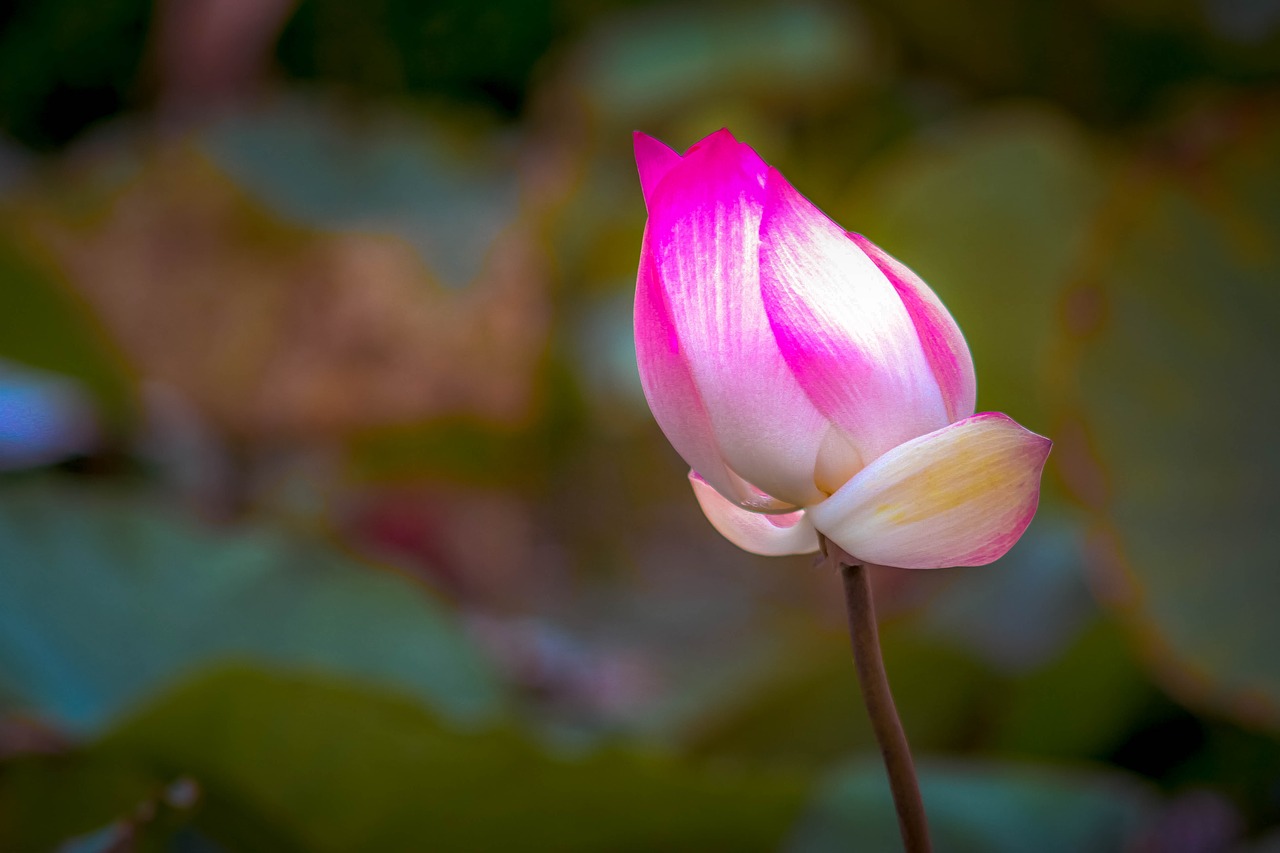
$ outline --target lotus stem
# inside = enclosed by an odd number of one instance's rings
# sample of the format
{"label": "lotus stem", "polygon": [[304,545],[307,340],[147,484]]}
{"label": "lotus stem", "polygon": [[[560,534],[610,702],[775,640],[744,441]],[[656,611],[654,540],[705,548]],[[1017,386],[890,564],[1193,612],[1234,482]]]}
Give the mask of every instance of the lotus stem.
{"label": "lotus stem", "polygon": [[893,700],[883,661],[867,565],[860,563],[826,538],[821,542],[828,561],[839,568],[843,579],[847,612],[854,658],[862,694],[887,772],[905,851],[909,853],[927,853],[932,850],[926,815],[908,742]]}

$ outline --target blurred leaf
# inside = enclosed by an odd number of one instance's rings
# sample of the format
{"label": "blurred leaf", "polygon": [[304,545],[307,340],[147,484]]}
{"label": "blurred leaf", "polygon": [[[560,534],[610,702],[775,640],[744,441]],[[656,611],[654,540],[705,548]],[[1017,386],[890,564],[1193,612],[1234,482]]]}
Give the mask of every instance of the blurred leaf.
{"label": "blurred leaf", "polygon": [[[1024,756],[1087,757],[1101,760],[1119,747],[1157,693],[1129,649],[1126,637],[1116,624],[1100,618],[1084,631],[1060,658],[1009,683],[991,707],[993,716],[985,744],[1000,753]],[[1064,713],[1064,697],[1073,697],[1069,713]]]}
{"label": "blurred leaf", "polygon": [[[1275,77],[1277,39],[1266,4],[1234,0],[1104,0],[1085,3],[1036,4],[1007,0],[969,0],[940,4],[925,0],[867,0],[867,6],[885,19],[900,42],[909,73],[922,74],[973,97],[1035,97],[1057,102],[1096,125],[1130,123],[1162,108],[1170,93],[1200,81],[1250,83]],[[1219,34],[1234,36],[1235,43],[1225,43]]]}
{"label": "blurred leaf", "polygon": [[127,417],[134,403],[132,385],[123,361],[94,323],[91,313],[65,286],[51,269],[38,263],[6,237],[0,237],[0,357],[76,378],[95,396],[110,420],[121,422]]}
{"label": "blurred leaf", "polygon": [[929,602],[917,618],[920,629],[929,636],[961,644],[999,672],[1013,674],[1034,670],[1055,658],[1072,642],[1097,610],[1084,578],[1082,525],[1050,507],[1042,506],[1028,529],[1007,555],[992,565],[966,568]]}
{"label": "blurred leaf", "polygon": [[[115,149],[78,175],[26,194],[13,211],[26,238],[52,255],[147,381],[169,386],[214,426],[241,439],[314,445],[339,439],[353,430],[418,423],[442,416],[466,416],[512,424],[529,416],[550,313],[546,261],[529,220],[505,221],[496,240],[477,251],[481,272],[462,289],[448,290],[406,240],[369,225],[323,234],[288,224],[251,198],[188,139],[168,137],[136,146],[129,179],[106,187],[124,157]],[[317,164],[285,145],[264,153],[255,148],[256,170],[313,177],[327,200],[352,184],[320,176]],[[351,144],[353,168],[365,177],[381,175],[380,154],[356,140],[358,122],[333,145]],[[458,199],[432,197],[419,205],[439,220],[440,204],[451,205],[458,221],[477,222]],[[471,265],[474,244],[460,238],[450,256]],[[84,184],[93,185],[93,215],[85,216]],[[459,178],[451,174],[444,184],[456,188]],[[509,185],[513,178],[504,173],[494,180]],[[312,145],[337,158],[333,147]],[[486,175],[500,168],[485,160]],[[342,172],[342,162],[321,164]]]}
{"label": "blurred leaf", "polygon": [[114,116],[136,98],[135,88],[142,65],[153,4],[144,0],[119,0],[87,6],[74,0],[18,0],[0,6],[0,129],[30,146],[43,149],[61,146],[97,122]]}
{"label": "blurred leaf", "polygon": [[223,849],[198,836],[191,823],[196,816],[225,821],[228,849],[270,850],[285,853],[302,850],[297,839],[288,837],[242,803],[227,803],[217,791],[212,795],[190,775],[162,775],[137,756],[124,751],[86,748],[62,754],[24,757],[0,763],[0,849],[20,852],[57,850],[61,853],[95,853],[124,850],[137,853],[183,850],[217,851]]}
{"label": "blurred leaf", "polygon": [[1196,752],[1166,775],[1167,783],[1179,790],[1215,790],[1229,795],[1251,826],[1260,827],[1280,825],[1280,738],[1240,728],[1225,721],[1209,720],[1204,724],[1203,740]]}
{"label": "blurred leaf", "polygon": [[276,101],[268,108],[228,116],[205,133],[205,144],[219,166],[285,219],[326,230],[375,230],[398,235],[416,247],[439,280],[452,287],[462,288],[478,276],[493,245],[521,211],[514,136],[468,129],[460,120],[452,126],[438,115],[433,123],[390,111],[350,111],[329,100],[295,98]]}
{"label": "blurred leaf", "polygon": [[[1135,781],[1117,774],[1037,768],[1026,765],[928,762],[918,765],[921,789],[935,846],[939,852],[968,851],[975,853],[1022,853],[1031,849],[1043,853],[1116,852],[1133,849],[1154,804],[1152,795]],[[902,850],[896,819],[883,767],[876,760],[858,763],[835,775],[821,790],[805,820],[786,848],[797,853],[857,850],[861,853]]]}
{"label": "blurred leaf", "polygon": [[1099,264],[1092,323],[1081,328],[1081,413],[1105,488],[1090,496],[1115,529],[1129,584],[1116,592],[1117,600],[1138,616],[1147,645],[1178,695],[1213,702],[1255,722],[1280,723],[1280,621],[1274,617],[1280,582],[1277,572],[1275,522],[1280,516],[1280,446],[1275,439],[1280,410],[1274,373],[1280,361],[1280,247],[1280,111],[1262,112],[1247,103],[1233,111],[1195,114],[1173,132],[1189,146],[1179,160],[1124,187],[1121,201],[1130,216],[1113,237],[1113,254]]}
{"label": "blurred leaf", "polygon": [[614,122],[658,121],[700,101],[718,102],[744,96],[771,98],[789,105],[798,100],[830,98],[834,91],[867,78],[876,62],[875,49],[864,22],[848,10],[823,1],[782,4],[746,4],[692,7],[686,4],[640,8],[608,20],[585,40],[584,66],[577,75],[595,112]]}
{"label": "blurred leaf", "polygon": [[[794,778],[742,770],[710,773],[664,759],[614,749],[574,758],[551,755],[511,729],[457,731],[443,726],[421,707],[390,695],[316,680],[275,676],[244,668],[220,671],[178,688],[138,714],[109,737],[103,748],[141,756],[159,768],[192,774],[216,796],[253,807],[312,850],[423,850],[774,849],[802,805],[805,789]],[[218,840],[232,814],[203,810],[198,826]]]}
{"label": "blurred leaf", "polygon": [[16,851],[50,850],[72,836],[93,832],[127,814],[154,794],[161,786],[159,778],[120,756],[59,755],[21,758],[0,763],[0,849]]}
{"label": "blurred leaf", "polygon": [[[686,746],[693,754],[754,758],[786,763],[825,764],[835,755],[876,748],[859,689],[847,638],[830,635],[793,644],[779,655],[780,664],[764,681],[729,704],[703,717],[687,737]],[[885,664],[904,726],[917,753],[956,748],[970,738],[997,682],[991,671],[949,643],[929,642],[903,620],[882,625],[882,642]]]}
{"label": "blurred leaf", "polygon": [[1058,302],[1069,281],[1102,200],[1107,178],[1103,165],[1074,125],[1055,113],[1029,108],[1006,108],[939,129],[888,158],[850,198],[849,213],[835,217],[861,232],[919,273],[942,298],[966,335],[979,379],[978,410],[1004,411],[1035,432],[1049,431],[1044,375]]}
{"label": "blurred leaf", "polygon": [[72,728],[92,731],[185,671],[216,659],[248,659],[278,666],[344,674],[399,688],[455,720],[492,719],[502,707],[502,692],[490,670],[447,611],[424,589],[399,576],[366,567],[300,539],[261,528],[218,532],[200,527],[153,503],[121,492],[86,493],[47,483],[0,491],[0,691]]}
{"label": "blurred leaf", "polygon": [[362,431],[350,441],[350,463],[360,476],[378,479],[428,479],[511,487],[543,473],[539,464],[556,441],[539,430],[504,429],[475,419],[441,419],[430,423],[414,426]]}
{"label": "blurred leaf", "polygon": [[341,0],[305,0],[281,37],[278,56],[286,71],[297,77],[331,83],[367,96],[411,94],[478,101],[511,113],[520,112],[535,65],[551,45],[559,28],[557,3],[530,3],[523,0],[496,0],[480,5],[460,0],[439,0],[426,4],[410,0],[385,0],[354,6]]}

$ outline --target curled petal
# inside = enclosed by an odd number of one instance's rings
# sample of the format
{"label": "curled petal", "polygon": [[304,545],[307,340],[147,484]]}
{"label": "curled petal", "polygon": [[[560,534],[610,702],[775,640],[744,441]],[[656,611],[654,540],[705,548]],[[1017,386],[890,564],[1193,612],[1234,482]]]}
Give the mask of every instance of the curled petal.
{"label": "curled petal", "polygon": [[637,130],[633,135],[634,152],[643,195],[647,206],[656,188],[663,178],[681,159],[680,155],[660,141]]}
{"label": "curled petal", "polygon": [[808,553],[818,550],[818,541],[815,529],[802,511],[781,515],[768,515],[747,511],[728,501],[695,473],[690,472],[690,480],[696,497],[704,513],[714,528],[732,543],[749,552],[765,556],[777,556]]}
{"label": "curled petal", "polygon": [[[651,199],[645,252],[653,265],[672,329],[672,345],[679,348],[706,410],[725,463],[739,475],[771,495],[797,506],[824,498],[813,482],[815,460],[829,421],[811,404],[780,352],[762,302],[759,283],[759,228],[767,167],[749,147],[735,141],[727,131],[720,131],[694,146],[663,178]],[[649,400],[656,410],[665,403],[654,395]]]}
{"label": "curled petal", "polygon": [[792,187],[779,172],[770,169],[760,235],[760,276],[764,305],[783,356],[814,405],[846,433],[865,460],[873,459],[899,444],[948,424],[943,398],[913,321],[897,291],[873,261],[834,223]]}
{"label": "curled petal", "polygon": [[1028,526],[1037,508],[1041,472],[1052,442],[1029,431],[1001,413],[980,413],[901,445],[872,462],[824,502],[806,510],[815,528],[860,560],[899,568],[934,568],[991,563],[1007,552]]}
{"label": "curled petal", "polygon": [[976,378],[971,355],[961,331],[941,301],[919,276],[860,234],[850,233],[849,237],[882,272],[897,292],[911,318],[944,400],[948,421],[954,422],[973,414],[976,402]]}

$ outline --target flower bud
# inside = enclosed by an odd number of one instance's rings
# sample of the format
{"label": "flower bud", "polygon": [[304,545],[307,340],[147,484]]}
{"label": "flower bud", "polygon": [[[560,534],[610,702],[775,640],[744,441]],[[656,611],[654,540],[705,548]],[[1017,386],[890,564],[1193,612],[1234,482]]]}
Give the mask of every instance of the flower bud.
{"label": "flower bud", "polygon": [[1037,505],[1041,470],[1052,443],[997,413],[974,414],[976,382],[967,344],[950,314],[923,281],[864,237],[844,232],[745,145],[721,129],[680,155],[649,136],[635,134],[636,159],[648,214],[637,278],[635,334],[640,375],[648,403],[665,435],[691,468],[695,495],[712,524],[739,547],[762,555],[816,551],[820,532],[859,560],[911,569],[989,563],[1007,551],[1027,527]]}

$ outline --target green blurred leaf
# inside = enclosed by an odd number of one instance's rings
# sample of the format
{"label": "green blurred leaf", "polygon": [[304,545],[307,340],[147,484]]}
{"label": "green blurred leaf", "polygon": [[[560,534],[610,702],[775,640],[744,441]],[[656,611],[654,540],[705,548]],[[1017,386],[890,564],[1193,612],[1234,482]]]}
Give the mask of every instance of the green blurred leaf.
{"label": "green blurred leaf", "polygon": [[922,632],[941,641],[960,644],[998,672],[1013,674],[1034,670],[1057,658],[1076,638],[1097,611],[1084,576],[1082,524],[1049,506],[1041,506],[1034,521],[1007,555],[991,565],[967,568],[953,575],[916,618]]}
{"label": "green blurred leaf", "polygon": [[90,312],[59,279],[50,267],[40,264],[17,246],[11,237],[0,235],[0,357],[73,377],[81,381],[101,404],[108,419],[118,424],[126,420],[134,405],[134,389],[123,360],[94,322]]}
{"label": "green blurred leaf", "polygon": [[514,114],[521,110],[535,66],[561,31],[561,4],[498,0],[479,5],[461,0],[437,0],[428,4],[410,0],[382,0],[357,6],[338,0],[304,0],[290,20],[277,46],[278,61],[290,75],[370,97],[410,94],[481,102]]}
{"label": "green blurred leaf", "polygon": [[1019,107],[978,116],[950,126],[936,128],[932,134],[889,157],[850,197],[846,211],[835,218],[864,234],[919,273],[941,297],[965,333],[977,369],[979,410],[1005,411],[1033,431],[1046,432],[1050,426],[1044,377],[1059,299],[1076,271],[1075,267],[1102,200],[1107,178],[1104,165],[1072,122],[1050,111]]}
{"label": "green blurred leaf", "polygon": [[190,775],[162,774],[139,757],[126,751],[88,747],[72,752],[16,758],[0,764],[0,849],[7,851],[45,851],[57,849],[61,853],[95,853],[125,850],[136,853],[182,850],[218,850],[191,825],[196,817],[221,825],[228,849],[268,850],[279,853],[303,850],[298,840],[288,836],[253,811],[247,803],[227,801],[220,791],[209,792]]}
{"label": "green blurred leaf", "polygon": [[[833,756],[875,749],[875,742],[859,690],[847,636],[805,637],[779,653],[779,666],[755,687],[694,723],[686,737],[686,747],[692,754],[818,765],[828,764]],[[917,752],[955,748],[969,738],[998,680],[991,671],[952,643],[941,643],[922,637],[908,622],[900,620],[882,625],[882,642],[885,664],[904,726]]]}
{"label": "green blurred leaf", "polygon": [[451,122],[439,111],[433,120],[387,110],[358,112],[344,110],[339,102],[299,97],[279,100],[268,109],[230,115],[205,132],[204,145],[219,166],[286,220],[333,231],[372,230],[395,234],[414,246],[440,281],[454,288],[466,286],[480,273],[498,238],[522,214],[514,135],[459,120]]}
{"label": "green blurred leaf", "polygon": [[397,687],[457,721],[492,718],[503,706],[501,686],[449,613],[425,590],[402,577],[363,566],[310,542],[262,528],[221,531],[203,528],[152,502],[120,491],[85,492],[45,483],[9,488],[0,495],[0,689],[27,706],[76,729],[93,730],[186,670],[215,659],[247,659],[284,667],[339,673]]}
{"label": "green blurred leaf", "polygon": [[[1067,853],[1131,850],[1154,805],[1153,795],[1135,781],[1117,774],[1049,769],[1013,764],[944,763],[926,762],[918,765],[921,789],[937,853],[968,851],[975,853]],[[822,789],[787,849],[796,853],[856,850],[863,853],[901,850],[896,818],[883,767],[875,760],[853,765],[835,775]]]}
{"label": "green blurred leaf", "polygon": [[155,794],[162,784],[159,778],[121,756],[89,755],[26,756],[0,763],[0,849],[16,851],[50,850],[70,837],[92,832],[115,821]]}
{"label": "green blurred leaf", "polygon": [[[1157,693],[1132,654],[1123,632],[1112,622],[1101,618],[1095,621],[1059,659],[1010,683],[991,706],[993,715],[985,742],[999,753],[1034,756],[1105,758],[1122,743]],[[1073,697],[1069,713],[1064,713],[1064,697]]]}
{"label": "green blurred leaf", "polygon": [[1182,159],[1121,189],[1128,218],[1114,236],[1114,252],[1099,268],[1091,325],[1081,329],[1081,410],[1105,490],[1092,497],[1117,532],[1128,582],[1117,599],[1139,618],[1147,644],[1174,690],[1185,698],[1205,699],[1258,722],[1280,723],[1280,620],[1274,618],[1280,587],[1277,571],[1275,522],[1280,515],[1280,443],[1275,440],[1280,411],[1274,370],[1280,362],[1280,159],[1280,111],[1261,112],[1246,106],[1231,113],[1203,112],[1187,117],[1188,126],[1218,128],[1220,140],[1193,154],[1199,167],[1189,171]]}
{"label": "green blurred leaf", "polygon": [[[140,756],[162,771],[191,773],[216,797],[250,806],[311,850],[641,850],[774,849],[804,803],[805,787],[792,777],[744,770],[709,772],[657,757],[613,749],[578,757],[553,755],[508,728],[460,731],[445,726],[420,706],[393,695],[310,679],[281,677],[246,669],[222,670],[180,687],[133,717],[107,739],[103,749]],[[222,839],[233,813],[205,809],[197,825],[215,839]]]}
{"label": "green blurred leaf", "polygon": [[660,121],[699,101],[718,103],[744,96],[772,98],[791,106],[798,100],[831,97],[833,89],[866,80],[877,63],[876,49],[864,20],[833,4],[814,2],[778,4],[741,4],[719,8],[682,5],[635,9],[609,20],[586,39],[580,80],[594,112],[613,122]]}

